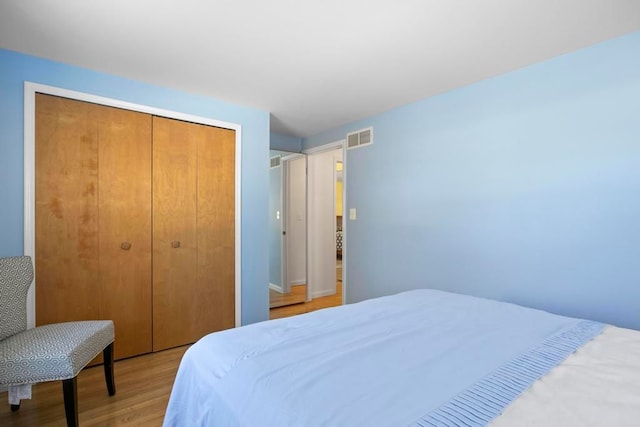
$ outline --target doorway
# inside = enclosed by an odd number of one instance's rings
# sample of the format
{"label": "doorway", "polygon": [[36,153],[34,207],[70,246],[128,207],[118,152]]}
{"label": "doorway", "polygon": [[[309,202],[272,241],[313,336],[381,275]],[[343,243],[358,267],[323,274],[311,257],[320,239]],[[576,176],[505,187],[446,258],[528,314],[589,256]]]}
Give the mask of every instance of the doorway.
{"label": "doorway", "polygon": [[269,303],[270,309],[305,302],[307,297],[306,260],[306,197],[306,156],[302,154],[295,154],[273,151],[272,153],[270,184],[270,222],[271,226]]}
{"label": "doorway", "polygon": [[344,202],[345,165],[343,157],[343,141],[309,151],[306,158],[307,165],[306,184],[307,193],[306,210],[307,224],[306,240],[307,266],[306,273],[307,282],[305,300],[295,304],[270,309],[270,319],[295,315],[343,304],[344,298],[343,276],[346,245],[344,238],[346,224],[342,221]]}

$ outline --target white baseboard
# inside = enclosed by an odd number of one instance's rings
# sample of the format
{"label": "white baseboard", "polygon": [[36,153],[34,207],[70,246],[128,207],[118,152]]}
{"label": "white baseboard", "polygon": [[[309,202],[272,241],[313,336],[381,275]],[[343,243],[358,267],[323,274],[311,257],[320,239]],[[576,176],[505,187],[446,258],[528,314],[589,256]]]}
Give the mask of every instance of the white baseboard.
{"label": "white baseboard", "polygon": [[336,289],[329,289],[327,290],[317,291],[312,293],[312,298],[324,297],[325,296],[335,295],[336,293]]}
{"label": "white baseboard", "polygon": [[269,285],[269,289],[273,290],[280,293],[284,293],[283,292],[282,286],[271,283]]}
{"label": "white baseboard", "polygon": [[298,280],[294,280],[290,281],[290,284],[291,286],[296,285],[306,284],[306,279],[305,278]]}

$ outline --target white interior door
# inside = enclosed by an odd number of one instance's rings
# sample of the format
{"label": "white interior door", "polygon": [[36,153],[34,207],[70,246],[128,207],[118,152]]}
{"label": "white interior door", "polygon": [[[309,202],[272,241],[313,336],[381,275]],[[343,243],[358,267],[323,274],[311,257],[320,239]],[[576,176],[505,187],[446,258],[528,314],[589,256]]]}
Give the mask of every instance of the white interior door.
{"label": "white interior door", "polygon": [[284,226],[283,241],[283,292],[289,293],[292,285],[307,284],[307,254],[306,250],[307,228],[307,158],[303,155],[297,155],[290,158],[285,158],[282,163],[284,184],[283,189],[283,222]]}
{"label": "white interior door", "polygon": [[308,290],[310,298],[336,294],[336,195],[335,188],[336,176],[335,165],[337,161],[342,161],[343,152],[342,148],[338,148],[308,155],[308,260]]}

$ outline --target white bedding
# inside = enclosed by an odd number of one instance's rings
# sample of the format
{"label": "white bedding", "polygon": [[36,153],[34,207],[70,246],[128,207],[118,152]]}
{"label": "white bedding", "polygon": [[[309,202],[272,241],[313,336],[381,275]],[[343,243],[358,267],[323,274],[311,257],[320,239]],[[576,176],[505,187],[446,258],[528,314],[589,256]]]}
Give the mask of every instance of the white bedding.
{"label": "white bedding", "polygon": [[505,410],[502,415],[494,419],[491,425],[496,427],[527,426],[579,426],[584,427],[595,426],[640,426],[640,332],[611,326],[607,326],[601,335],[584,345],[562,363],[536,382]]}

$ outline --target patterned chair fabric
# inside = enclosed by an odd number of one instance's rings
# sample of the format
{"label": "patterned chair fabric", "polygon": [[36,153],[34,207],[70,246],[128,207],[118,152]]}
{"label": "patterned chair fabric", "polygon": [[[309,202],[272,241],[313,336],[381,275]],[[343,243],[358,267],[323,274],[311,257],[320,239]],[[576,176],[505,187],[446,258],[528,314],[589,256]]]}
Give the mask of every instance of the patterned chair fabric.
{"label": "patterned chair fabric", "polygon": [[27,315],[26,311],[27,295],[30,286],[33,279],[33,271],[30,257],[25,256],[0,258],[0,341],[27,328]]}
{"label": "patterned chair fabric", "polygon": [[112,320],[67,322],[42,326],[26,330],[26,302],[28,289],[33,279],[33,269],[30,257],[23,256],[0,259],[0,385],[11,386],[74,378],[84,366],[114,341],[114,326]]}
{"label": "patterned chair fabric", "polygon": [[7,385],[16,385],[68,379],[74,377],[96,356],[107,346],[114,341],[114,328],[111,320],[105,321],[86,321],[70,322],[47,325],[23,331],[0,342],[0,384]]}

